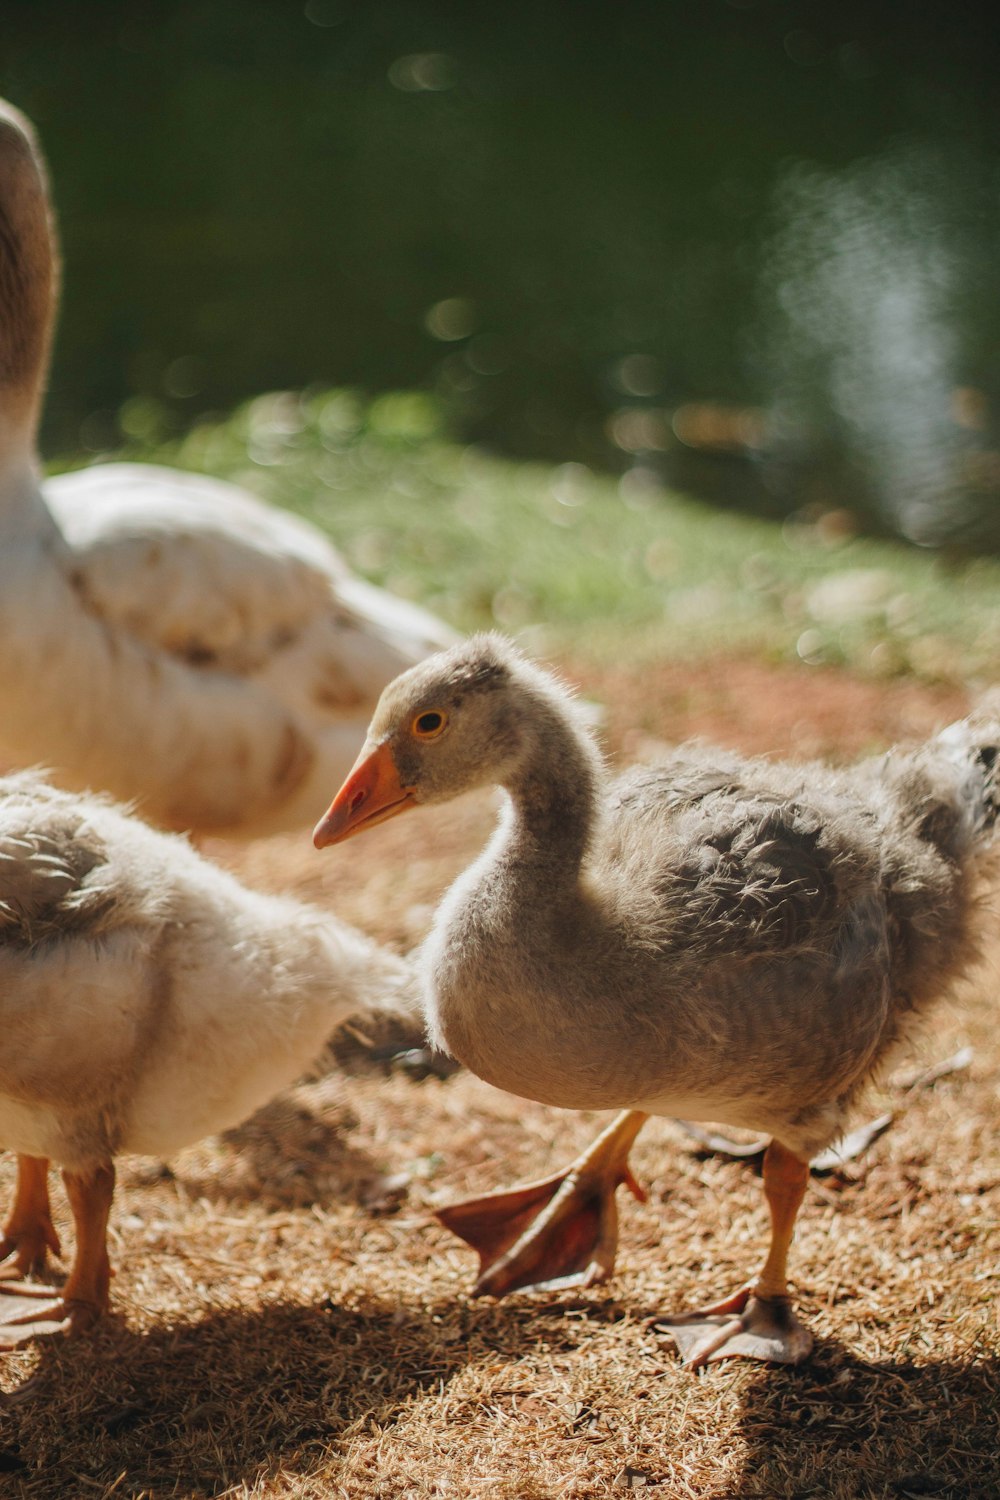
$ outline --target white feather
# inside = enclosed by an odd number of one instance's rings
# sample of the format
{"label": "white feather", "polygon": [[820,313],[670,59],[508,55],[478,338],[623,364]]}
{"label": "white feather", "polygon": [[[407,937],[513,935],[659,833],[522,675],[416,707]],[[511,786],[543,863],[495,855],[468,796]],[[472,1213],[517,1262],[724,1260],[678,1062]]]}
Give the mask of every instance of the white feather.
{"label": "white feather", "polygon": [[329,915],[288,899],[255,893],[192,849],[185,839],[158,832],[106,801],[57,791],[33,772],[0,779],[0,1145],[24,1155],[48,1158],[82,1172],[123,1151],[162,1154],[236,1123],[298,1076],[320,1051],[334,1028],[349,1016],[378,1006],[415,1015],[417,1004],[411,964]]}

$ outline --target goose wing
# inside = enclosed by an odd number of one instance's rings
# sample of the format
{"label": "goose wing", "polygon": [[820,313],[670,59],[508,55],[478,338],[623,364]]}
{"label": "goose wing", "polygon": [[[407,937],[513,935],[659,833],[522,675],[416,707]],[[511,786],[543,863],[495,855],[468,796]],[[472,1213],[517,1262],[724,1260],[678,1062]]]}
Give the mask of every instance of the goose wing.
{"label": "goose wing", "polygon": [[190,664],[246,675],[265,670],[273,659],[308,642],[310,658],[324,657],[325,684],[316,696],[333,704],[357,701],[355,654],[366,678],[384,655],[389,676],[439,646],[449,633],[429,614],[353,577],[331,544],[319,530],[223,481],[151,465],[111,463],[59,476],[45,484],[45,498],[69,547],[73,583],[88,610],[113,628]]}

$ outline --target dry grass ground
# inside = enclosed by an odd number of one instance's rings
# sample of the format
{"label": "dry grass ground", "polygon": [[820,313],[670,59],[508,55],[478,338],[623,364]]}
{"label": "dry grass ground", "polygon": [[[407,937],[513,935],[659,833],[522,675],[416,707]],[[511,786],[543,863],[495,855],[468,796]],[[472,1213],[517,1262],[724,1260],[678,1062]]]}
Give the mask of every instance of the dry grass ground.
{"label": "dry grass ground", "polygon": [[[943,1008],[873,1101],[901,1109],[894,1125],[858,1164],[813,1184],[801,1215],[792,1268],[804,1315],[818,1337],[814,1357],[797,1371],[729,1363],[692,1376],[644,1319],[734,1288],[762,1257],[767,1222],[760,1184],[751,1166],[698,1155],[670,1122],[652,1122],[633,1156],[650,1202],[623,1201],[620,1267],[613,1283],[574,1296],[518,1295],[502,1305],[468,1298],[474,1258],[430,1218],[433,1203],[548,1171],[584,1145],[599,1121],[514,1101],[463,1075],[420,1083],[358,1070],[305,1082],[231,1135],[200,1144],[169,1163],[123,1160],[112,1228],[115,1314],[93,1338],[0,1355],[0,1492],[28,1500],[85,1497],[491,1497],[495,1500],[617,1496],[635,1488],[708,1500],[933,1496],[986,1500],[1000,1493],[1000,1337],[997,1322],[1000,1156],[995,1101],[1000,1059],[995,978],[1000,947],[988,933],[985,966],[966,994]],[[731,661],[707,670],[587,674],[587,690],[608,704],[608,742],[617,755],[641,755],[658,738],[700,733],[748,749],[845,756],[925,732],[965,706],[958,691],[857,681],[835,673]],[[420,935],[439,890],[482,839],[491,818],[490,798],[476,798],[433,815],[422,812],[320,857],[302,837],[214,851],[251,881],[320,901],[398,945]],[[971,1068],[909,1095],[902,1078],[967,1043],[975,1050]]]}

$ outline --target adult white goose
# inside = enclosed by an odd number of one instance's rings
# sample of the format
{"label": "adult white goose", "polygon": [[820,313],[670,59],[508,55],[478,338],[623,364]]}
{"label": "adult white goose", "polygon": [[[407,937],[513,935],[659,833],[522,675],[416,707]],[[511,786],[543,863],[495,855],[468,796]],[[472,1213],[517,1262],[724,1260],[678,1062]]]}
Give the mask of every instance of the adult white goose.
{"label": "adult white goose", "polygon": [[169,828],[249,837],[308,824],[331,782],[344,774],[381,688],[397,673],[454,638],[430,614],[352,576],[321,532],[228,484],[155,466],[111,463],[39,482],[36,438],[56,302],[57,256],[44,167],[28,120],[0,100],[0,639],[0,754],[14,765],[45,763],[65,786],[101,789],[140,805],[144,815]]}
{"label": "adult white goose", "polygon": [[[105,800],[56,790],[32,772],[0,778],[0,1144],[18,1153],[18,1188],[0,1243],[0,1349],[58,1329],[84,1330],[107,1309],[109,1277],[106,1231],[115,1178],[114,1158],[124,1151],[168,1156],[187,1143],[235,1124],[299,1075],[319,1053],[333,1028],[350,1015],[374,1007],[413,1014],[419,1009],[413,966],[335,918],[287,899],[254,893],[195,851],[184,838],[154,830]],[[19,1277],[44,1270],[47,1251],[60,1252],[46,1191],[49,1160],[61,1165],[76,1230],[73,1267],[61,1295]]]}
{"label": "adult white goose", "polygon": [[997,813],[1000,716],[983,712],[917,749],[841,771],[749,760],[696,748],[612,781],[567,692],[498,636],[478,637],[409,671],[384,691],[358,763],[313,835],[318,846],[335,843],[420,803],[434,804],[485,782],[504,787],[508,801],[493,842],[444,898],[422,956],[425,1002],[432,1038],[490,1084],[562,1108],[628,1108],[565,1175],[448,1210],[441,1217],[482,1253],[479,1290],[498,1294],[519,1286],[597,1279],[611,1272],[616,1244],[614,1190],[629,1174],[627,1154],[648,1113],[723,1121],[768,1133],[763,1183],[773,1223],[769,1253],[757,1280],[714,1308],[663,1320],[692,1364],[736,1354],[797,1363],[813,1342],[788,1301],[786,1259],[812,1156],[840,1135],[854,1095],[916,1012],[944,990],[974,956],[972,874],[990,842]]}

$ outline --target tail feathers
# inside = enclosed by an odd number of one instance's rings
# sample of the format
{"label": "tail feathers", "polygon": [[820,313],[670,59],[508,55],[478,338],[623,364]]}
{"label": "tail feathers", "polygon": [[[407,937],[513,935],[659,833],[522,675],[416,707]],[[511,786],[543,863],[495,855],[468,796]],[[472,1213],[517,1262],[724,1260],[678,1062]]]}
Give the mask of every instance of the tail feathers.
{"label": "tail feathers", "polygon": [[1000,695],[991,695],[967,718],[950,725],[937,736],[931,745],[957,773],[956,800],[967,821],[968,832],[975,843],[992,842],[1000,817]]}

